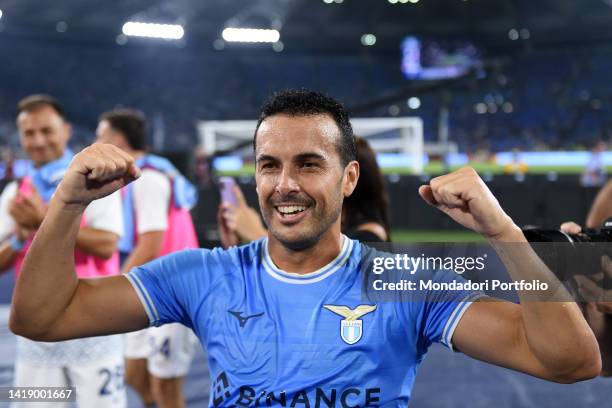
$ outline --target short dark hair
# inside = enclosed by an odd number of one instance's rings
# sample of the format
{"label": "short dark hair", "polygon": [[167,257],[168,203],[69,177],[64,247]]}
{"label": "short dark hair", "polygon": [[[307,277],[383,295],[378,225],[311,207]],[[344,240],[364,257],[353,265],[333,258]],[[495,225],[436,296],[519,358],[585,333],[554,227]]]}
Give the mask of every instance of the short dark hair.
{"label": "short dark hair", "polygon": [[135,150],[144,150],[146,146],[146,122],[144,114],[138,110],[130,109],[115,109],[104,113],[100,117],[100,121],[107,121],[113,129],[121,133],[122,133],[130,147]]}
{"label": "short dark hair", "polygon": [[286,90],[274,94],[270,100],[262,107],[260,116],[255,131],[253,143],[253,148],[256,149],[256,140],[257,132],[262,122],[267,118],[275,115],[282,114],[293,116],[307,116],[321,114],[327,114],[333,118],[340,131],[341,135],[340,139],[336,142],[336,148],[343,166],[356,159],[356,151],[355,140],[348,112],[341,103],[330,97],[322,93],[304,89]]}
{"label": "short dark hair", "polygon": [[66,120],[66,117],[64,109],[60,103],[53,97],[49,95],[43,94],[34,94],[23,98],[18,102],[17,107],[17,113],[18,115],[24,112],[31,112],[35,111],[44,107],[49,107],[53,109],[62,119]]}

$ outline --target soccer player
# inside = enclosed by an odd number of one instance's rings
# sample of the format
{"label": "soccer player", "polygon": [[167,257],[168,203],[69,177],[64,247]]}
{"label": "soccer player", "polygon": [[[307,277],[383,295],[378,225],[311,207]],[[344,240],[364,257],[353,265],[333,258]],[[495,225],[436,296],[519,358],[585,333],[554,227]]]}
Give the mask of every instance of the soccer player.
{"label": "soccer player", "polygon": [[[388,214],[389,201],[383,177],[376,160],[376,155],[365,138],[355,137],[357,159],[360,171],[359,181],[351,196],[344,199],[341,218],[342,222],[342,230],[349,238],[368,243],[390,241],[390,232]],[[221,202],[217,213],[219,231],[222,245],[226,248],[235,245],[239,242],[244,243],[267,236],[267,231],[261,221],[259,213],[248,205],[239,187],[234,184],[234,192],[236,199],[236,203]]]}
{"label": "soccer player", "polygon": [[[208,352],[212,380],[210,406],[407,406],[418,366],[431,343],[438,342],[478,359],[557,382],[573,382],[597,376],[601,366],[597,343],[575,302],[533,302],[475,301],[477,294],[465,291],[432,294],[444,301],[418,302],[371,302],[362,297],[361,263],[373,250],[340,234],[342,201],[354,190],[359,175],[351,126],[344,108],[333,99],[308,90],[280,92],[264,108],[255,132],[256,180],[259,203],[269,231],[267,238],[226,250],[189,250],[155,260],[124,275],[91,282],[77,279],[68,253],[73,246],[80,215],[88,203],[122,187],[140,175],[131,157],[112,145],[92,145],[76,157],[52,201],[48,215],[31,249],[13,299],[10,328],[21,335],[46,341],[128,331],[175,322],[191,326]],[[467,227],[482,234],[495,247],[514,281],[536,273],[551,274],[527,246],[506,247],[505,242],[525,242],[521,231],[505,213],[474,170],[467,168],[436,178],[418,190],[422,198]]]}
{"label": "soccer player", "polygon": [[[124,227],[126,232],[119,245],[123,261],[122,272],[127,273],[133,268],[166,254],[180,250],[199,247],[189,210],[194,203],[192,199],[186,203],[187,194],[183,194],[189,185],[183,178],[181,183],[174,183],[178,177],[182,177],[176,168],[166,159],[145,152],[146,143],[145,122],[143,115],[135,110],[121,109],[103,113],[96,132],[98,141],[115,145],[133,157],[142,174],[139,179],[122,190]],[[197,339],[191,330],[181,324],[177,323],[130,333],[126,336],[126,380],[139,394],[146,406],[155,402],[160,408],[185,406],[181,383],[188,371],[197,346]]]}
{"label": "soccer player", "polygon": [[[66,146],[71,134],[71,128],[59,103],[50,96],[32,95],[19,102],[17,122],[22,148],[31,161],[32,166],[26,177],[7,185],[0,197],[0,235],[5,241],[0,247],[0,270],[13,267],[18,277],[21,271],[25,254],[32,241],[33,234],[40,226],[47,211],[47,206],[74,155]],[[18,336],[14,384],[21,387],[44,386],[67,387],[77,387],[77,402],[79,407],[126,407],[126,394],[123,384],[123,344],[119,336],[105,336],[52,343],[43,343]],[[75,239],[66,255],[79,278],[92,278],[119,274],[119,259],[117,251],[117,242],[123,232],[120,197],[117,192],[83,207],[83,215],[75,226]],[[99,304],[99,308],[106,308],[109,304]],[[53,296],[54,289],[50,288],[49,295]],[[83,320],[91,317],[82,314]]]}

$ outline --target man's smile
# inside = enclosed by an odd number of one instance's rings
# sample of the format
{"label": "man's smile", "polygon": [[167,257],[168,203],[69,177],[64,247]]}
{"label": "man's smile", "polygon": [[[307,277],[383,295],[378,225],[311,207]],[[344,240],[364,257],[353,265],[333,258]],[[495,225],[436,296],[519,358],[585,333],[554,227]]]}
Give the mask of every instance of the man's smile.
{"label": "man's smile", "polygon": [[274,206],[276,215],[281,223],[285,225],[289,225],[294,224],[302,220],[306,215],[309,211],[311,207],[306,205],[300,204],[283,204]]}

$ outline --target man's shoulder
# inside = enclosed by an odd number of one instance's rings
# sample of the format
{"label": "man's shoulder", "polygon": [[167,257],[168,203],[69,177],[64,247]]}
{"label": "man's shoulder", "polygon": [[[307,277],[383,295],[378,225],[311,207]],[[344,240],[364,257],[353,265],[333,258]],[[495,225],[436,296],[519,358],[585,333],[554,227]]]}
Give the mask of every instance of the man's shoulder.
{"label": "man's shoulder", "polygon": [[361,261],[364,262],[372,261],[374,258],[381,257],[393,257],[394,255],[391,251],[391,246],[387,243],[381,243],[367,244],[359,241],[355,241],[356,246],[359,250],[358,254]]}
{"label": "man's shoulder", "polygon": [[219,247],[211,250],[209,256],[215,257],[224,262],[230,262],[231,265],[238,266],[242,269],[243,268],[260,262],[261,249],[265,239],[259,239],[261,240],[256,240],[244,245],[224,249]]}
{"label": "man's shoulder", "polygon": [[242,246],[225,249],[220,247],[216,247],[211,249],[200,248],[194,249],[188,249],[173,253],[161,259],[170,260],[175,268],[181,270],[191,269],[194,267],[197,269],[202,268],[211,274],[242,274],[244,270],[257,263],[261,246],[261,239]]}

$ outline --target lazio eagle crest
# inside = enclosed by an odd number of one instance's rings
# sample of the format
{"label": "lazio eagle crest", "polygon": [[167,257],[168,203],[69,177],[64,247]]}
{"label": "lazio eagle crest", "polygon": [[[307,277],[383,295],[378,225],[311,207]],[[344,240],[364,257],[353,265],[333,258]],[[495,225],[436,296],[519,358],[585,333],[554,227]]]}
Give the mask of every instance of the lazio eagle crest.
{"label": "lazio eagle crest", "polygon": [[345,318],[341,320],[340,330],[340,334],[343,341],[350,345],[357,343],[361,339],[363,331],[363,323],[359,318],[377,309],[377,305],[359,305],[354,310],[346,306],[330,305],[324,305],[323,307]]}

